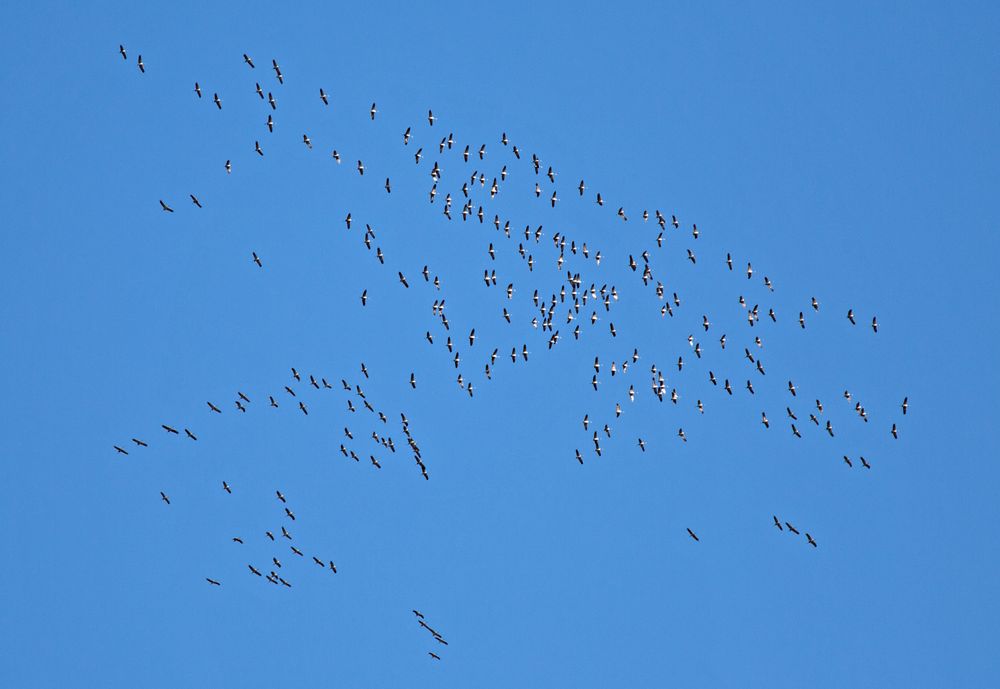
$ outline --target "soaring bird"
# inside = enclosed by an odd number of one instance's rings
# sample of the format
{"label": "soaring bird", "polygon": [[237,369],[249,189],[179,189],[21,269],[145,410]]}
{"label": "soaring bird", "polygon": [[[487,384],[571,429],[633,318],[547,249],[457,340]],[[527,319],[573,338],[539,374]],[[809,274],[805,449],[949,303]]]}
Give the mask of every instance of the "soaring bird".
{"label": "soaring bird", "polygon": [[220,582],[216,580],[206,577],[206,581],[211,585],[217,586],[221,586]]}
{"label": "soaring bird", "polygon": [[908,397],[904,397],[904,399],[901,406],[903,415],[906,415],[908,407]]}
{"label": "soaring bird", "polygon": [[325,93],[323,88],[319,88],[319,94],[321,99],[324,104],[324,105],[328,105],[328,99],[326,94]]}
{"label": "soaring bird", "polygon": [[376,113],[377,113],[376,104],[377,103],[373,102],[370,109],[370,117],[372,121],[374,121]]}
{"label": "soaring bird", "polygon": [[262,263],[261,260],[255,252],[252,252],[252,257],[253,261],[258,267],[262,267]]}
{"label": "soaring bird", "polygon": [[689,535],[693,540],[698,541],[700,540],[696,534],[689,528],[687,528],[687,531]]}
{"label": "soaring bird", "polygon": [[250,68],[255,68],[254,64],[251,58],[245,53],[244,52],[243,57],[243,58],[246,64],[248,64]]}
{"label": "soaring bird", "polygon": [[817,545],[815,541],[811,535],[807,532],[806,535],[808,543],[814,547],[816,549]]}
{"label": "soaring bird", "polygon": [[162,424],[161,423],[161,427],[169,433],[175,434],[179,435],[179,431],[178,431],[172,427]]}
{"label": "soaring bird", "polygon": [[192,201],[198,208],[202,208],[202,206],[199,200],[193,194],[189,194],[190,197]]}
{"label": "soaring bird", "polygon": [[194,91],[200,99],[202,96],[200,86],[198,82],[195,82],[194,89]]}
{"label": "soaring bird", "polygon": [[137,64],[138,68],[142,74],[145,72],[144,63],[143,63],[141,54],[139,56],[138,54]]}
{"label": "soaring bird", "polygon": [[872,328],[875,333],[879,332],[878,331],[878,328],[877,317],[873,317],[872,322]]}
{"label": "soaring bird", "polygon": [[800,535],[800,532],[792,525],[790,523],[786,521],[785,524],[789,531],[797,535]]}
{"label": "soaring bird", "polygon": [[170,500],[169,498],[164,492],[160,491],[161,499],[164,502],[168,505],[170,504]]}
{"label": "soaring bird", "polygon": [[894,439],[898,439],[897,425],[893,422],[891,430],[891,435],[892,435]]}
{"label": "soaring bird", "polygon": [[855,323],[854,315],[852,309],[849,309],[847,316],[848,319],[851,323],[853,326]]}
{"label": "soaring bird", "polygon": [[197,437],[188,429],[186,427],[184,430],[186,435],[191,439],[197,441]]}
{"label": "soaring bird", "polygon": [[147,443],[141,440],[136,438],[131,438],[132,442],[141,447],[148,447]]}
{"label": "soaring bird", "polygon": [[283,84],[283,76],[277,63],[276,60],[272,59],[273,70],[274,70],[276,74],[276,78],[277,78],[280,84]]}
{"label": "soaring bird", "polygon": [[442,659],[438,655],[432,652],[428,652],[428,655],[434,659],[438,660]]}
{"label": "soaring bird", "polygon": [[124,60],[127,60],[127,54],[125,49],[123,45],[120,45],[119,48],[120,53]]}
{"label": "soaring bird", "polygon": [[232,492],[231,488],[227,482],[223,480],[222,484],[223,488],[228,494],[232,494]]}
{"label": "soaring bird", "polygon": [[172,208],[170,207],[161,199],[159,202],[163,211],[172,213],[174,212]]}
{"label": "soaring bird", "polygon": [[222,103],[220,98],[217,93],[213,93],[213,101],[217,107],[217,108],[221,110],[222,108]]}
{"label": "soaring bird", "polygon": [[783,531],[783,528],[780,522],[777,517],[773,515],[774,524],[778,529]]}
{"label": "soaring bird", "polygon": [[113,446],[116,451],[121,454],[127,455],[130,453],[124,449],[119,446],[115,445]]}

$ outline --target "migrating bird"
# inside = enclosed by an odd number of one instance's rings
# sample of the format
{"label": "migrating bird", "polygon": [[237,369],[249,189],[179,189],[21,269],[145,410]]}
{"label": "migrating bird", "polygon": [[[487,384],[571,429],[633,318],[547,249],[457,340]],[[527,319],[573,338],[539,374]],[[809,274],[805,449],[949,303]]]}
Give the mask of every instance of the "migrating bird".
{"label": "migrating bird", "polygon": [[687,531],[689,535],[693,540],[698,541],[700,540],[696,534],[689,528],[687,528]]}
{"label": "migrating bird", "polygon": [[252,257],[253,261],[258,267],[262,267],[262,263],[261,260],[255,252],[252,252]]}
{"label": "migrating bird", "polygon": [[254,64],[251,58],[245,53],[244,52],[243,57],[243,58],[246,64],[251,68],[255,68]]}
{"label": "migrating bird", "polygon": [[210,585],[219,586],[221,585],[219,581],[206,577],[206,580]]}
{"label": "migrating bird", "polygon": [[175,211],[170,207],[161,199],[159,202],[163,211],[172,213]]}
{"label": "migrating bird", "polygon": [[138,54],[137,64],[138,68],[142,74],[145,72],[144,63],[143,63],[141,54],[139,56]]}
{"label": "migrating bird", "polygon": [[169,498],[164,492],[160,491],[161,499],[164,502],[168,505],[170,505],[170,500]]}

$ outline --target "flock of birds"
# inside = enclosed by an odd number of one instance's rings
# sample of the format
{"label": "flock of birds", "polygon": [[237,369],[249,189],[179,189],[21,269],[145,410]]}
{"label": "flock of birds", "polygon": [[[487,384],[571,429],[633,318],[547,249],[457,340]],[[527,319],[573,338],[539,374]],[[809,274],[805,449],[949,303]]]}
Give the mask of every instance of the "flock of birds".
{"label": "flock of birds", "polygon": [[[485,143],[458,143],[453,133],[434,135],[437,116],[428,109],[425,126],[408,126],[401,134],[401,146],[410,148],[417,171],[426,176],[426,202],[437,206],[445,222],[463,221],[494,229],[483,243],[483,283],[494,297],[495,318],[523,337],[512,346],[485,341],[472,323],[453,332],[441,279],[425,265],[417,271],[397,265],[388,271],[400,289],[416,289],[430,305],[431,322],[423,337],[431,347],[439,348],[462,393],[473,399],[476,389],[492,380],[500,361],[509,356],[512,365],[527,365],[532,355],[528,339],[538,338],[538,347],[553,351],[568,336],[581,341],[587,329],[603,332],[617,344],[618,288],[595,276],[602,268],[602,252],[567,231],[548,232],[542,224],[526,224],[522,232],[499,212],[498,197],[519,192],[553,210],[566,201],[556,187],[557,171],[534,154],[527,156],[502,132],[499,154]],[[763,357],[763,324],[780,320],[774,307],[751,302],[738,295],[747,328],[737,336],[721,331],[707,313],[700,316],[700,339],[689,333],[674,365],[650,363],[648,385],[631,381],[641,359],[638,346],[628,345],[632,353],[612,361],[595,356],[588,377],[602,407],[599,414],[583,413],[582,425],[594,457],[602,457],[613,431],[611,424],[642,394],[658,403],[678,404],[688,391],[666,381],[669,370],[701,369],[709,390],[720,389],[725,397],[735,397],[734,386],[743,387],[750,402],[768,379]],[[398,449],[388,429],[389,417],[370,400],[360,385],[342,378],[338,387],[310,373],[306,381],[294,367],[290,379],[266,395],[270,409],[287,403],[308,417],[309,395],[340,388],[348,414],[363,421],[345,424],[341,455],[360,463],[364,454],[375,471]],[[676,287],[668,289],[654,259],[672,234],[678,240],[689,234],[691,243],[678,258],[697,267],[707,262],[694,251],[701,233],[696,223],[685,229],[675,214],[657,210],[638,213],[642,223],[654,222],[647,244],[628,256],[618,270],[650,294],[648,314],[671,319],[683,304]],[[791,377],[780,388],[787,396],[782,421],[795,439],[810,431],[836,439],[839,434],[819,397],[802,408],[799,388]],[[247,149],[264,158],[261,139],[275,131],[278,99],[255,80],[253,91],[262,103],[261,135],[247,140]],[[343,222],[348,236],[356,236],[382,268],[391,257],[378,243],[376,229],[347,210]],[[741,383],[715,371],[708,362],[717,361],[734,342],[743,349]],[[249,574],[286,588],[293,585],[276,553],[270,564],[247,563]],[[429,480],[428,470],[404,412],[399,412],[400,428],[423,480]],[[502,250],[517,256],[527,270],[523,278],[498,276],[494,263]],[[822,312],[820,302],[813,296],[789,318],[802,329]],[[293,557],[306,559],[284,524],[260,536],[275,544],[286,539]],[[581,180],[571,188],[578,200],[588,198],[601,213],[609,201]],[[751,286],[756,274],[766,297],[776,291],[773,281],[747,261],[744,275]],[[842,396],[862,424],[870,422],[867,408],[847,389]],[[249,395],[238,390],[230,408],[241,415],[254,406]],[[724,261],[707,260],[709,268],[736,273],[736,259],[727,252]],[[900,417],[885,429],[895,440],[909,401],[903,396]],[[374,172],[359,155],[353,167],[361,178],[370,179]],[[334,574],[338,571],[331,558],[311,555],[315,565]],[[289,526],[296,518],[281,491],[275,491]],[[418,622],[441,646],[448,643],[414,610]],[[286,80],[277,60],[270,61],[277,92]],[[773,516],[774,527],[783,532],[801,535],[791,523]],[[632,214],[619,205],[611,221],[628,223]],[[651,438],[639,436],[632,441],[640,454],[648,451]],[[760,422],[766,430],[779,419],[760,409]],[[616,379],[618,399],[604,401],[600,393],[616,386],[609,379]],[[391,174],[375,179],[389,195],[393,189]],[[263,271],[266,258],[251,250],[251,264]],[[318,87],[317,104],[330,107],[330,95]],[[694,392],[694,406],[701,415],[707,410],[705,400]],[[419,383],[415,370],[401,384],[416,390]],[[159,199],[162,212],[175,214],[174,201]],[[583,466],[586,454],[577,446],[570,456]],[[178,426],[162,424],[168,436],[182,437]],[[305,131],[300,140],[310,150],[318,143]],[[245,69],[256,75],[254,59],[244,53]],[[208,415],[223,414],[223,408],[208,400]],[[134,436],[132,451],[150,446],[147,441]],[[366,112],[373,123],[380,113],[374,101]],[[861,319],[849,308],[845,319],[852,327]],[[334,165],[342,164],[342,153],[332,148],[330,155]],[[196,433],[180,424],[185,438],[197,442]],[[452,165],[460,156],[465,172],[452,173]],[[691,439],[681,426],[675,436],[685,444]],[[221,111],[224,100],[214,91],[211,102]],[[225,175],[234,174],[233,159],[224,160]],[[369,433],[374,445],[363,451],[359,445]],[[113,445],[118,454],[128,455],[127,442]],[[361,290],[360,307],[368,306],[368,288]],[[358,374],[367,380],[370,370],[362,361]],[[194,81],[194,97],[203,98],[201,83]],[[860,466],[869,471],[873,463],[858,455]],[[137,56],[138,71],[147,74],[141,54]],[[871,331],[878,334],[878,317],[871,316]],[[816,549],[817,541],[807,531],[806,543]],[[191,194],[192,207],[203,208],[197,195]],[[530,295],[528,303],[515,301],[515,294]],[[222,492],[232,494],[230,483],[221,480]],[[701,541],[692,527],[686,530],[692,541]],[[855,462],[845,453],[844,466],[854,468]],[[221,580],[206,576],[209,585],[220,586]],[[526,172],[532,185],[518,184]],[[161,491],[161,501],[170,506],[170,498]],[[125,46],[120,46],[121,58],[128,60]],[[637,311],[647,309],[637,297]],[[534,270],[547,265],[553,273]],[[231,540],[243,545],[243,535]],[[370,420],[362,433],[355,430]]]}

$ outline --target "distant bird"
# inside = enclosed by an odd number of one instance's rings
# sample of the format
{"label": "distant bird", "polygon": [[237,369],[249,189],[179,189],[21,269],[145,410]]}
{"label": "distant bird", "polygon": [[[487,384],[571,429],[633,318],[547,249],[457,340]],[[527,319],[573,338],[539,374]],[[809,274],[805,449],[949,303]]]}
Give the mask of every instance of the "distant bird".
{"label": "distant bird", "polygon": [[161,427],[169,433],[176,434],[174,435],[179,435],[179,431],[178,431],[172,427],[162,424],[161,423]]}
{"label": "distant bird", "polygon": [[817,545],[815,541],[811,535],[807,532],[806,535],[808,543],[814,547],[816,549]]}
{"label": "distant bird", "polygon": [[253,62],[251,58],[245,53],[244,52],[243,57],[243,58],[245,62],[250,68],[254,68],[255,67]]}
{"label": "distant bird", "polygon": [[127,455],[130,453],[124,449],[117,445],[113,446],[116,451],[121,454]]}
{"label": "distant bird", "polygon": [[377,103],[373,102],[370,109],[370,117],[373,122],[374,122],[376,113],[377,113],[376,104]]}
{"label": "distant bird", "polygon": [[319,88],[319,94],[321,99],[324,104],[324,105],[328,105],[328,99],[326,94],[325,93],[323,88]]}
{"label": "distant bird", "polygon": [[225,164],[225,169],[227,174],[231,174],[232,169],[231,162],[230,160],[227,160]]}
{"label": "distant bird", "polygon": [[877,317],[873,317],[872,322],[872,328],[875,333],[879,332],[878,331],[878,328]]}
{"label": "distant bird", "polygon": [[189,195],[192,201],[198,208],[202,208],[202,206],[199,200],[192,194]]}
{"label": "distant bird", "polygon": [[200,99],[202,97],[202,93],[198,82],[195,82],[194,89],[194,91]]}
{"label": "distant bird", "polygon": [[148,447],[148,444],[145,442],[136,438],[131,438],[132,442],[141,447]]}
{"label": "distant bird", "polygon": [[221,585],[219,581],[206,577],[206,580],[210,585],[219,586]]}
{"label": "distant bird", "polygon": [[168,505],[170,505],[170,500],[169,498],[164,492],[160,491],[161,499],[164,502]]}
{"label": "distant bird", "polygon": [[159,202],[163,211],[172,213],[175,211],[170,207],[161,199]]}
{"label": "distant bird", "polygon": [[127,60],[127,54],[125,49],[123,45],[119,45],[119,50],[121,55],[124,60]]}
{"label": "distant bird", "polygon": [[223,480],[222,484],[223,488],[228,494],[232,494],[232,492],[231,488],[227,482]]}
{"label": "distant bird", "polygon": [[220,98],[217,93],[213,93],[213,101],[219,110],[223,109],[222,108],[222,103]]}
{"label": "distant bird", "polygon": [[186,435],[191,439],[197,441],[197,437],[188,429],[186,427],[184,430]]}
{"label": "distant bird", "polygon": [[906,415],[908,407],[908,397],[904,397],[904,399],[901,406],[903,415]]}
{"label": "distant bird", "polygon": [[847,316],[848,319],[851,323],[853,326],[855,323],[854,315],[852,309],[849,309]]}
{"label": "distant bird", "polygon": [[438,660],[442,659],[436,654],[432,652],[428,652],[428,655],[432,658]]}
{"label": "distant bird", "polygon": [[797,535],[800,535],[800,532],[792,525],[788,522],[786,520],[785,525],[789,531]]}
{"label": "distant bird", "polygon": [[255,252],[252,252],[252,257],[253,261],[258,267],[262,267],[262,263],[261,260]]}
{"label": "distant bird", "polygon": [[689,528],[687,528],[687,532],[692,539],[696,541],[700,540],[696,534]]}
{"label": "distant bird", "polygon": [[144,63],[143,63],[141,54],[139,54],[137,60],[137,66],[141,73],[145,73]]}
{"label": "distant bird", "polygon": [[776,516],[773,516],[774,523],[775,525],[778,529],[783,531],[783,528],[780,522]]}
{"label": "distant bird", "polygon": [[275,71],[276,77],[281,85],[283,83],[283,76],[277,63],[276,60],[272,59],[273,70]]}
{"label": "distant bird", "polygon": [[893,422],[891,430],[891,435],[892,435],[894,439],[898,439],[897,425]]}

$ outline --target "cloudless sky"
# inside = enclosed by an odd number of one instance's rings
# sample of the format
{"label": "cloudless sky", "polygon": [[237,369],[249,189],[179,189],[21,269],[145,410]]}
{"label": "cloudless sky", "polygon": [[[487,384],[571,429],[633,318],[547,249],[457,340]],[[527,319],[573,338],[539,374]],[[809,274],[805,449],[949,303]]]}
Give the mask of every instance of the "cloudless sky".
{"label": "cloudless sky", "polygon": [[[4,528],[5,591],[0,595],[0,687],[994,687],[999,682],[995,313],[1000,11],[994,3],[20,3],[5,8],[0,26],[0,522]],[[596,301],[566,325],[568,302],[556,305],[558,344],[532,325],[531,291],[546,299],[575,271],[620,296],[608,314]],[[661,302],[626,265],[648,249],[654,277],[683,302],[661,318]],[[476,168],[487,174],[487,188],[473,192],[488,221],[460,220],[462,181]],[[292,589],[274,586],[247,571],[278,556]],[[567,252],[559,270],[552,235],[589,243],[591,260]],[[544,237],[507,239],[489,223],[496,212],[517,232],[544,225]],[[431,480],[416,468],[399,424],[405,411]],[[833,440],[806,419],[818,397],[838,432]],[[652,396],[650,365],[663,371],[678,405]],[[678,215],[657,249],[657,228],[641,209]],[[384,425],[339,383],[357,384],[389,421]],[[736,299],[762,304],[762,321],[751,330]],[[284,525],[306,557],[263,535]],[[427,201],[433,160],[445,171],[433,206]],[[511,174],[494,202],[484,192],[506,164]],[[533,153],[559,174],[554,185],[530,168]],[[450,641],[446,648],[418,626],[411,608]],[[733,382],[734,396],[708,384],[708,369]],[[869,412],[867,425],[841,395],[848,388]],[[431,313],[431,302],[445,298],[451,331]],[[273,111],[253,93],[256,80],[278,100]],[[610,361],[629,361],[634,347],[641,359],[610,378]],[[803,438],[791,436],[784,407],[793,406]],[[773,528],[772,515],[796,524],[801,537]],[[462,358],[457,371],[443,343],[450,333]],[[169,435],[159,425],[192,429],[199,441]],[[370,432],[393,436],[396,454],[375,444]],[[440,293],[419,276],[424,264],[442,280]],[[754,373],[742,348],[750,347],[768,369]],[[600,393],[591,388],[593,357],[602,360]],[[334,389],[313,390],[304,376],[326,377]],[[437,142],[452,131],[457,147],[439,155]],[[482,374],[494,347],[501,351],[488,382]],[[338,574],[314,565],[312,555],[337,562]],[[590,435],[609,424],[597,458]],[[498,287],[483,286],[482,269],[497,270]],[[362,245],[365,223],[376,230],[371,252]],[[274,491],[281,489],[297,519],[288,519]],[[442,215],[443,194],[454,197],[450,224]],[[235,409],[237,390],[251,398],[246,414]],[[500,142],[501,131],[522,153],[520,162]],[[474,383],[474,397],[458,389],[457,374]],[[705,351],[700,361],[686,342],[691,333]],[[286,82],[279,85],[269,63],[277,58]],[[345,441],[362,461],[340,455]]]}

